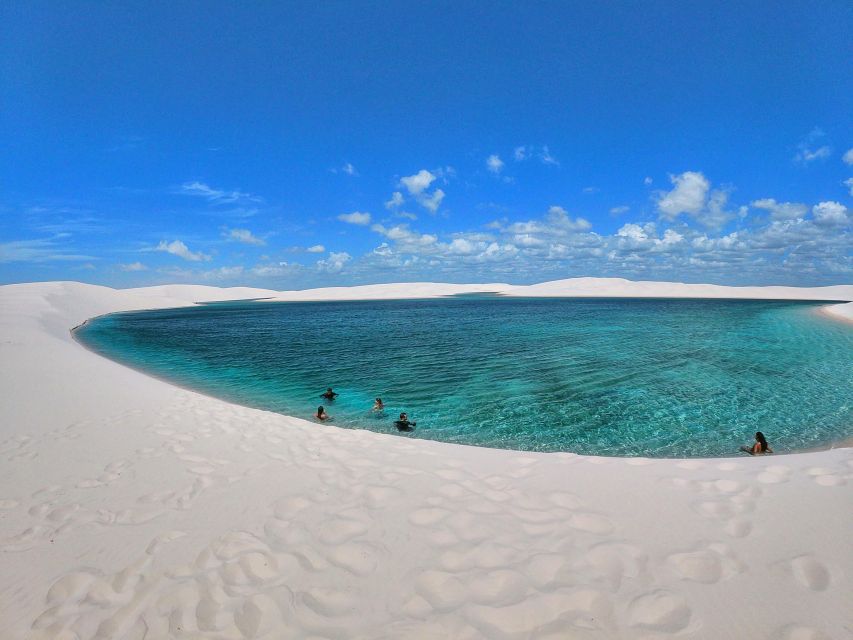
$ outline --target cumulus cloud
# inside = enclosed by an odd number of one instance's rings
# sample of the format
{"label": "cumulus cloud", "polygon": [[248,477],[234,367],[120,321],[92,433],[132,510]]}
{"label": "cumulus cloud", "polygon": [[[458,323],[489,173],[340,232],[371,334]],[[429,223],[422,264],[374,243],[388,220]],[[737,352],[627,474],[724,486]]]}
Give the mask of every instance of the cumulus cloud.
{"label": "cumulus cloud", "polygon": [[350,254],[343,252],[330,252],[329,256],[326,259],[320,260],[315,264],[318,270],[325,273],[337,273],[341,272],[347,262],[351,260]]}
{"label": "cumulus cloud", "polygon": [[752,202],[750,206],[760,209],[768,211],[774,220],[783,220],[801,218],[808,212],[808,207],[804,204],[799,203],[783,202],[779,203],[774,198],[764,198]]}
{"label": "cumulus cloud", "polygon": [[414,196],[418,196],[428,189],[432,183],[436,180],[436,176],[428,170],[422,169],[416,174],[404,177],[400,179],[400,185],[406,188],[409,193]]}
{"label": "cumulus cloud", "polygon": [[342,214],[337,217],[337,219],[350,224],[366,226],[371,223],[371,214],[367,212],[362,212],[357,211],[347,214]]}
{"label": "cumulus cloud", "polygon": [[[562,206],[553,206],[537,218],[518,220],[501,219],[487,226],[489,231],[468,230],[447,234],[424,233],[407,225],[371,225],[371,229],[382,237],[381,244],[348,267],[350,274],[387,273],[387,269],[399,270],[398,278],[433,278],[438,274],[476,280],[527,278],[535,280],[593,274],[650,279],[681,279],[688,277],[748,284],[785,280],[797,283],[810,276],[813,282],[830,283],[853,273],[853,259],[850,255],[850,212],[837,202],[821,202],[803,217],[775,219],[771,216],[746,221],[744,228],[718,235],[712,226],[702,233],[681,221],[627,222],[609,236],[596,233],[586,219],[571,216]],[[709,187],[699,214],[705,216],[736,215],[726,209],[727,193]],[[790,204],[766,198],[758,203],[792,216]]]}
{"label": "cumulus cloud", "polygon": [[398,191],[394,191],[390,199],[384,203],[385,209],[391,210],[400,207],[404,203],[404,199],[402,193]]}
{"label": "cumulus cloud", "polygon": [[662,218],[671,222],[676,220],[682,214],[689,216],[708,228],[719,228],[737,215],[746,216],[747,210],[744,206],[737,213],[727,210],[728,192],[723,189],[711,190],[711,183],[701,172],[687,171],[678,175],[670,175],[670,180],[675,187],[669,191],[661,191],[657,193],[657,207]]}
{"label": "cumulus cloud", "polygon": [[207,261],[211,260],[211,256],[200,252],[192,252],[182,240],[175,240],[171,242],[161,241],[154,250],[171,254],[182,258],[188,261]]}
{"label": "cumulus cloud", "polygon": [[308,249],[305,250],[309,253],[324,253],[325,249],[324,245],[320,244],[306,248]]}
{"label": "cumulus cloud", "polygon": [[263,200],[258,196],[237,190],[226,190],[214,188],[205,183],[197,181],[183,183],[179,188],[179,192],[185,195],[200,197],[205,199],[214,204],[231,204],[243,202],[260,202]]}
{"label": "cumulus cloud", "polygon": [[551,153],[548,146],[537,147],[533,145],[522,145],[514,148],[513,153],[513,159],[517,162],[521,162],[532,159],[538,159],[542,164],[555,166],[559,166],[559,162],[555,156]]}
{"label": "cumulus cloud", "polygon": [[828,158],[831,154],[831,148],[825,145],[815,149],[804,148],[799,150],[795,156],[794,160],[803,164],[807,164],[815,160]]}
{"label": "cumulus cloud", "polygon": [[625,205],[613,207],[609,210],[609,214],[616,215],[620,215],[625,213],[629,211],[629,207]]}
{"label": "cumulus cloud", "polygon": [[126,264],[119,264],[118,266],[121,271],[128,272],[138,272],[145,271],[149,268],[146,265],[138,261],[132,263]]}
{"label": "cumulus cloud", "polygon": [[838,202],[830,201],[824,201],[814,206],[812,210],[816,224],[827,226],[842,226],[847,224],[848,220],[848,212],[847,208]]}
{"label": "cumulus cloud", "polygon": [[425,208],[434,214],[438,209],[445,196],[445,192],[441,189],[436,189],[431,195],[421,194],[418,198],[418,202]]}
{"label": "cumulus cloud", "polygon": [[261,246],[266,244],[265,240],[254,235],[253,235],[251,231],[247,229],[238,229],[228,229],[223,231],[223,235],[226,239],[246,244]]}
{"label": "cumulus cloud", "polygon": [[671,175],[670,179],[675,188],[668,192],[660,192],[657,203],[661,215],[668,220],[673,220],[683,213],[693,216],[697,216],[704,209],[710,188],[710,183],[701,172],[688,171],[678,175]]}
{"label": "cumulus cloud", "polygon": [[847,150],[843,156],[842,158],[843,162],[847,164],[848,165],[853,165],[853,148],[852,148],[848,150]]}
{"label": "cumulus cloud", "polygon": [[498,174],[501,172],[504,167],[504,163],[497,154],[491,154],[486,160],[486,165],[488,169],[491,173]]}
{"label": "cumulus cloud", "polygon": [[[445,192],[441,188],[436,188],[432,193],[428,193],[428,189],[439,176],[427,170],[423,169],[416,174],[401,178],[399,182],[400,186],[406,189],[410,195],[414,197],[417,202],[432,213],[436,212],[440,206],[445,196]],[[451,167],[437,171],[446,181],[446,176],[454,175]]]}
{"label": "cumulus cloud", "polygon": [[797,163],[805,165],[817,160],[822,160],[828,158],[831,154],[831,148],[827,145],[822,145],[818,146],[818,142],[826,135],[820,128],[814,128],[807,137],[798,144],[797,151],[793,159]]}
{"label": "cumulus cloud", "polygon": [[843,184],[848,187],[850,196],[853,196],[853,177],[851,177],[844,181]]}

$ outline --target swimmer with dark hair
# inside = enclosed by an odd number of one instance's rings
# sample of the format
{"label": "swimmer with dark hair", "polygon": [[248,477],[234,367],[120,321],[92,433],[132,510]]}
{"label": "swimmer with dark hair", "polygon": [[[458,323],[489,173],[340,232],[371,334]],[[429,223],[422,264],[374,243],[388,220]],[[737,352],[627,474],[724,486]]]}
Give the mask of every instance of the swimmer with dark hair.
{"label": "swimmer with dark hair", "polygon": [[755,433],[755,442],[753,446],[744,446],[740,447],[740,450],[751,455],[763,455],[769,453],[773,453],[773,451],[769,446],[763,433],[759,431]]}
{"label": "swimmer with dark hair", "polygon": [[319,406],[315,415],[315,418],[321,421],[326,421],[332,418],[326,413],[324,406]]}
{"label": "swimmer with dark hair", "polygon": [[394,422],[394,423],[398,430],[402,432],[409,432],[414,430],[416,423],[408,420],[408,416],[407,413],[401,413],[399,418],[400,419]]}
{"label": "swimmer with dark hair", "polygon": [[375,412],[380,412],[384,411],[385,407],[384,403],[380,397],[377,397],[373,406],[372,411]]}
{"label": "swimmer with dark hair", "polygon": [[330,401],[334,401],[335,399],[339,394],[333,391],[331,387],[329,387],[320,397],[324,398]]}

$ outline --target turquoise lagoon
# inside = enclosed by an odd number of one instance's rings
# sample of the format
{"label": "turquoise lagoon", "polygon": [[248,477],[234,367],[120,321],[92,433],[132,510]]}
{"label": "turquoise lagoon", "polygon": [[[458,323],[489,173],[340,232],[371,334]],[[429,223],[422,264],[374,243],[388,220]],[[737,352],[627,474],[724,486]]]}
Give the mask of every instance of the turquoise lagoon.
{"label": "turquoise lagoon", "polygon": [[[404,436],[491,447],[618,456],[686,457],[734,455],[760,429],[778,452],[829,445],[853,436],[853,328],[818,314],[819,302],[639,299],[521,299],[469,296],[432,300],[288,303],[255,301],[213,304],[199,307],[113,314],[95,319],[76,331],[80,341],[100,354],[175,383],[240,404],[310,419],[319,404],[324,404],[336,425],[395,434],[393,419],[403,410],[418,424],[415,432]],[[318,397],[330,385],[341,395],[331,404]],[[388,409],[379,416],[370,410],[376,396],[382,397]]]}

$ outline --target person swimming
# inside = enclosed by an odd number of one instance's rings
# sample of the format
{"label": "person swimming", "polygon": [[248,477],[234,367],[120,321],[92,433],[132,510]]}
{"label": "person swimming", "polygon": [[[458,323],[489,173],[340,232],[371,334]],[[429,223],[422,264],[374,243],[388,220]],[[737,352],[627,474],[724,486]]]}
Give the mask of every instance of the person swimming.
{"label": "person swimming", "polygon": [[326,413],[324,406],[320,405],[318,408],[315,416],[318,420],[325,421],[332,418]]}
{"label": "person swimming", "polygon": [[373,406],[372,409],[373,412],[380,412],[384,411],[385,407],[384,403],[380,397],[377,397]]}
{"label": "person swimming", "polygon": [[774,452],[769,446],[763,433],[759,431],[755,433],[755,442],[753,446],[744,446],[740,447],[740,450],[751,455],[761,455]]}
{"label": "person swimming", "polygon": [[416,423],[408,420],[408,416],[407,413],[401,413],[399,418],[400,419],[394,422],[395,425],[399,431],[404,431],[409,432],[414,430]]}
{"label": "person swimming", "polygon": [[322,397],[330,401],[334,401],[335,399],[339,394],[333,391],[331,387],[330,387],[319,397]]}

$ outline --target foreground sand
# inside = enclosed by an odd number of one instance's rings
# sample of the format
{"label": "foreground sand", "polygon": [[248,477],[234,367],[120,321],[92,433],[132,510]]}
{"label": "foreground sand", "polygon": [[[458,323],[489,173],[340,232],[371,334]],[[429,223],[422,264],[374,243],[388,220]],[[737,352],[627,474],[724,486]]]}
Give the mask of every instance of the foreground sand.
{"label": "foreground sand", "polygon": [[[853,448],[772,457],[699,460],[616,459],[479,449],[341,429],[233,405],[159,382],[88,352],[72,340],[68,329],[93,316],[115,310],[175,306],[198,300],[261,297],[388,297],[486,290],[523,295],[508,286],[400,285],[321,294],[173,286],[124,291],[71,283],[0,286],[0,638],[669,638],[810,640],[853,637]],[[799,297],[853,301],[853,286],[799,291]],[[578,282],[539,286],[540,295],[593,286]],[[678,286],[638,283],[648,292],[677,293]]]}

